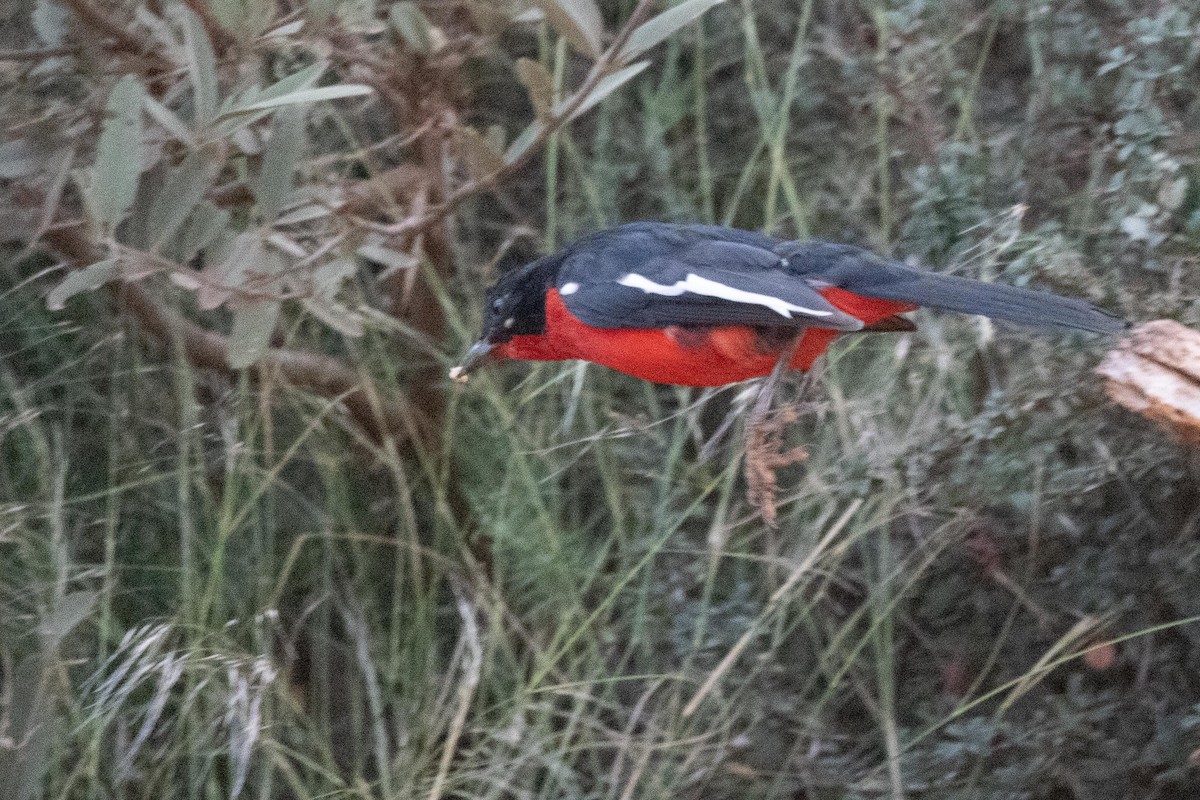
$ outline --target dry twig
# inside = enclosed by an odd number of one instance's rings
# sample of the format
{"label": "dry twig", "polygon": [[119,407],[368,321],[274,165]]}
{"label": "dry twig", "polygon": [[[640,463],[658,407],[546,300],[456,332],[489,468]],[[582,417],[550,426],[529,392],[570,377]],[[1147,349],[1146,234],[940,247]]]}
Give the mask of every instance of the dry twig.
{"label": "dry twig", "polygon": [[786,405],[774,411],[770,408],[777,387],[784,373],[788,370],[799,341],[798,336],[783,352],[771,373],[761,386],[753,408],[746,422],[746,450],[744,472],[747,483],[747,499],[771,528],[777,527],[777,469],[807,460],[807,452],[800,445],[785,451],[782,446],[782,436],[787,427],[798,419],[800,413],[794,404]]}

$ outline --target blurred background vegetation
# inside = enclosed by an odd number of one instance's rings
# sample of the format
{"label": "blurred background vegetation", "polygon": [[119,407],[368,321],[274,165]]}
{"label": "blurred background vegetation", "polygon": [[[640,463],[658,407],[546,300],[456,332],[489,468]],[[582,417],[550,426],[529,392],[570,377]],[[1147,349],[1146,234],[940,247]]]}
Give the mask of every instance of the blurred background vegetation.
{"label": "blurred background vegetation", "polygon": [[1200,461],[1143,422],[1106,405],[1092,371],[1106,342],[918,313],[919,333],[842,341],[813,380],[791,388],[800,416],[785,436],[810,458],[779,473],[779,530],[766,528],[744,498],[739,421],[751,393],[660,388],[585,365],[503,365],[455,388],[443,375],[475,333],[483,289],[499,268],[608,224],[640,218],[708,222],[855,242],[941,270],[1082,295],[1130,318],[1200,322],[1200,8],[1145,0],[736,0],[669,3],[467,0],[19,0],[0,11],[0,783],[10,798],[1196,798],[1200,782]]}

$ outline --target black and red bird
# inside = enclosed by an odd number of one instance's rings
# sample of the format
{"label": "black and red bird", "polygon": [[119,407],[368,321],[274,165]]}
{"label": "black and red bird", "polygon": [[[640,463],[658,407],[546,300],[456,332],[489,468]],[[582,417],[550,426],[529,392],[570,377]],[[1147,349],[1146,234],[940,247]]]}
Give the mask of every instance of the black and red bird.
{"label": "black and red bird", "polygon": [[695,386],[718,386],[769,374],[785,349],[799,336],[790,367],[806,371],[842,332],[914,330],[913,322],[899,315],[924,307],[979,315],[1020,324],[1110,334],[1125,330],[1126,322],[1082,300],[926,271],[888,260],[857,247],[816,240],[791,242],[762,234],[716,226],[634,222],[585,236],[562,251],[505,274],[488,292],[482,337],[451,376],[459,377],[491,357],[537,360],[585,359],[655,383]]}

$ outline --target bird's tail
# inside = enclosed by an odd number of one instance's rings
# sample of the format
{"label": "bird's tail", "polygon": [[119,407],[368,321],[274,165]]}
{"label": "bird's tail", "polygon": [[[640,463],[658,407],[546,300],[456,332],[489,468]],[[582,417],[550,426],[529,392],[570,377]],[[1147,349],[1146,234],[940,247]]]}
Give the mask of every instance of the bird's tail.
{"label": "bird's tail", "polygon": [[935,273],[925,273],[915,281],[898,283],[891,287],[879,287],[883,293],[872,293],[876,296],[943,310],[975,314],[1029,326],[1065,328],[1107,334],[1120,333],[1128,327],[1128,322],[1081,299],[1064,297],[1047,292]]}
{"label": "bird's tail", "polygon": [[856,247],[821,242],[786,243],[776,250],[786,256],[793,271],[864,296],[907,303],[931,308],[979,315],[1029,326],[1073,329],[1098,333],[1115,334],[1128,329],[1127,322],[1081,299],[1064,297],[1047,292],[932,272],[885,260]]}

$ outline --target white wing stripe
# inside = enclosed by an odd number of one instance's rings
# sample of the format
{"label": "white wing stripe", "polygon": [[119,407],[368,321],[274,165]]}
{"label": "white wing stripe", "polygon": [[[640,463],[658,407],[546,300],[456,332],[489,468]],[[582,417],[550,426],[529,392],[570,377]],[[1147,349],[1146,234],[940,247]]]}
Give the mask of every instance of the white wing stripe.
{"label": "white wing stripe", "polygon": [[739,289],[690,273],[682,280],[669,285],[659,284],[637,273],[628,273],[617,281],[621,285],[639,289],[648,294],[656,294],[666,296],[679,296],[688,292],[704,296],[715,297],[739,303],[755,304],[764,306],[791,320],[793,311],[805,316],[824,317],[831,316],[833,312],[824,310],[812,309],[792,304],[778,297]]}

